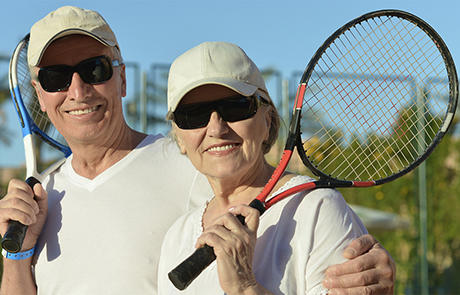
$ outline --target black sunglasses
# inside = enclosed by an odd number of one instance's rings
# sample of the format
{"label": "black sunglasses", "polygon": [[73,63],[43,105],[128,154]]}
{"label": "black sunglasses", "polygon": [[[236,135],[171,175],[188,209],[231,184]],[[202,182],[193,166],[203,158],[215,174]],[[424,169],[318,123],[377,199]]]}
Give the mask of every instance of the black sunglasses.
{"label": "black sunglasses", "polygon": [[113,74],[113,70],[112,66],[119,66],[120,64],[118,60],[111,60],[108,56],[101,56],[93,57],[82,61],[75,66],[63,65],[53,65],[40,68],[38,75],[38,79],[43,89],[48,92],[56,92],[66,90],[71,84],[73,73],[77,72],[84,82],[90,84],[98,84],[109,80]]}
{"label": "black sunglasses", "polygon": [[251,118],[255,115],[261,103],[266,103],[268,102],[259,96],[252,96],[248,97],[240,95],[230,97],[214,101],[179,105],[173,113],[173,120],[180,129],[195,129],[205,127],[209,122],[212,112],[216,111],[223,120],[227,122],[235,122]]}

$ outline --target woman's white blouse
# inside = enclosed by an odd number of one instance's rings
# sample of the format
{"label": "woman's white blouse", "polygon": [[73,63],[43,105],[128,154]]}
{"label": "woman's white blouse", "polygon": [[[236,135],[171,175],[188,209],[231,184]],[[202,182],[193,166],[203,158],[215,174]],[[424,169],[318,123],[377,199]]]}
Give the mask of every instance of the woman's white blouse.
{"label": "woman's white blouse", "polygon": [[[367,232],[364,226],[357,216],[346,203],[338,191],[331,189],[316,189],[316,190],[298,193],[279,202],[266,211],[260,218],[253,264],[253,269],[258,283],[275,294],[324,294],[326,290],[321,284],[324,277],[324,273],[328,266],[340,263],[345,260],[342,255],[344,248],[354,239]],[[158,273],[159,294],[223,294],[218,281],[217,267],[215,261],[184,291],[177,290],[169,280],[167,276],[168,272],[194,252],[196,240],[202,233],[201,219],[206,206],[205,204],[178,219],[167,233],[163,242]],[[304,176],[296,176],[279,189],[278,193],[299,184],[310,181],[311,178]]]}

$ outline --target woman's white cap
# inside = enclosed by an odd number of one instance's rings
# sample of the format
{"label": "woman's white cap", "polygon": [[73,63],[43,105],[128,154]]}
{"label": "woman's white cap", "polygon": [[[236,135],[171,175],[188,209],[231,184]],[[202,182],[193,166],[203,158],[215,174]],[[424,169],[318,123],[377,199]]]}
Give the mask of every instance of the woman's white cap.
{"label": "woman's white cap", "polygon": [[168,113],[174,112],[181,99],[190,91],[195,88],[207,84],[215,84],[224,86],[229,88],[244,96],[252,96],[258,89],[265,93],[263,97],[270,100],[264,80],[258,68],[254,63],[241,48],[234,44],[225,42],[205,42],[181,54],[172,64],[169,72],[167,93],[168,101]]}

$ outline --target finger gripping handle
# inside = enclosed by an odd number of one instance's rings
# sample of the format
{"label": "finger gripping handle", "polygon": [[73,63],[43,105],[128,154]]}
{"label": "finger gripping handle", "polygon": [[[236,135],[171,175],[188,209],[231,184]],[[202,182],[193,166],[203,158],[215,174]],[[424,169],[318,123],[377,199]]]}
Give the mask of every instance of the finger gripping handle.
{"label": "finger gripping handle", "polygon": [[[11,253],[16,253],[20,251],[25,237],[28,226],[23,224],[18,221],[10,220],[8,226],[7,230],[5,234],[2,239],[1,244],[2,248]],[[35,184],[40,183],[37,179],[33,177],[29,177],[25,182],[33,189]]]}
{"label": "finger gripping handle", "polygon": [[[177,289],[182,290],[188,287],[193,280],[208,266],[216,259],[216,257],[212,247],[205,245],[197,250],[174,269],[167,274],[170,280]],[[258,209],[261,214],[265,211],[263,204],[259,200],[255,199],[248,205],[256,209]],[[245,226],[245,217],[241,215],[237,215],[238,220]]]}

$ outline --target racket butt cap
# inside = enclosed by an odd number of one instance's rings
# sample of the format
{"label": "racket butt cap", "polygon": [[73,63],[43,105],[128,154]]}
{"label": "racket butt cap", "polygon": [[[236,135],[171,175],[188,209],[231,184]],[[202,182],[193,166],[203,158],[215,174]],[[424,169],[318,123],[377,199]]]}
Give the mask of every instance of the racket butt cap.
{"label": "racket butt cap", "polygon": [[2,248],[11,253],[16,253],[20,251],[22,246],[23,241],[27,230],[27,226],[24,225],[17,221],[10,221],[8,226],[8,230],[7,231],[3,237],[1,243]]}

